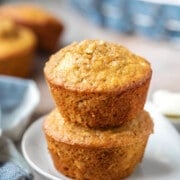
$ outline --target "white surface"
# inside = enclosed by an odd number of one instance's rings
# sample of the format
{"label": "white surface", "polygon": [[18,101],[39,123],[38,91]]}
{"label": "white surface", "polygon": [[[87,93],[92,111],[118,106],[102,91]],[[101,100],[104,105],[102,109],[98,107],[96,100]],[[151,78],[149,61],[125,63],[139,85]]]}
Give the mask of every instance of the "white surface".
{"label": "white surface", "polygon": [[180,133],[180,93],[177,92],[173,92],[165,90],[158,90],[154,92],[152,96],[152,102],[156,109],[160,112],[165,115],[167,115],[167,117],[170,121],[170,122],[174,124],[174,125],[178,130]]}
{"label": "white surface", "polygon": [[69,179],[65,177],[60,175],[56,170],[53,165],[52,161],[48,152],[47,146],[46,144],[44,135],[42,131],[42,124],[44,119],[43,117],[39,119],[28,128],[23,137],[22,142],[22,151],[25,158],[31,167],[40,174],[52,180],[62,180]]}
{"label": "white surface", "polygon": [[[137,180],[141,179],[146,180],[161,180],[180,179],[180,137],[178,133],[172,125],[160,114],[159,114],[151,104],[147,104],[146,108],[150,113],[154,121],[155,126],[154,129],[154,134],[150,138],[148,144],[143,161],[137,168],[132,176],[127,179],[131,180]],[[44,136],[42,130],[42,126],[43,118],[41,118],[30,126],[26,132],[23,137],[22,144],[22,148],[23,154],[25,158],[32,168],[44,176],[52,180],[57,180],[59,179],[64,180],[68,178],[66,178],[56,171],[53,165],[49,154],[47,148]]]}
{"label": "white surface", "polygon": [[167,91],[168,90],[157,90],[152,96],[152,100],[154,104],[162,114],[173,116],[180,116],[180,93]]}

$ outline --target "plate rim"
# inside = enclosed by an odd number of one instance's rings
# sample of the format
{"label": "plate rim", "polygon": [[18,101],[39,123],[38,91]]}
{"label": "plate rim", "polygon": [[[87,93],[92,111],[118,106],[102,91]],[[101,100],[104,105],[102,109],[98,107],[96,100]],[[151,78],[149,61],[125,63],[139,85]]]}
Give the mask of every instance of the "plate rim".
{"label": "plate rim", "polygon": [[32,128],[34,127],[32,126],[37,126],[38,122],[39,124],[42,123],[45,117],[46,116],[41,116],[41,117],[35,120],[27,129],[23,135],[21,145],[22,152],[25,159],[31,167],[34,170],[38,173],[42,175],[47,178],[49,178],[53,180],[62,180],[64,179],[60,178],[54,176],[50,174],[45,171],[44,171],[34,163],[32,161],[29,157],[25,149],[26,149],[25,144],[28,134],[28,133],[31,129]]}
{"label": "plate rim", "polygon": [[[43,119],[44,119],[46,115],[45,115],[36,119],[27,129],[24,134],[22,138],[21,147],[23,155],[25,159],[31,167],[31,168],[37,172],[41,175],[47,178],[49,178],[53,180],[70,180],[70,178],[68,177],[58,177],[47,172],[35,164],[28,155],[28,154],[25,149],[25,143],[28,135],[31,130],[32,127],[33,129],[33,126],[37,126],[38,123],[41,124],[43,123]],[[176,129],[164,116],[154,109],[154,107],[152,103],[146,103],[145,107],[143,108],[147,111],[151,114],[151,113],[155,113],[156,115],[164,117],[162,118],[166,120],[167,120],[168,124],[172,129],[173,127],[173,131],[175,131],[178,135],[180,138],[178,131]],[[63,174],[59,172],[60,174],[60,175],[64,176]],[[55,167],[54,168],[55,170]]]}

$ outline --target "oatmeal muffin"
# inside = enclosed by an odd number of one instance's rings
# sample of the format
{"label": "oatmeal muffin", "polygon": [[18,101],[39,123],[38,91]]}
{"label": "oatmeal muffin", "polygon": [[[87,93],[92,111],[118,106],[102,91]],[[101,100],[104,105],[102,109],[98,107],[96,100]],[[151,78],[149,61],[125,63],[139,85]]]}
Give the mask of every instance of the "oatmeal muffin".
{"label": "oatmeal muffin", "polygon": [[26,28],[17,26],[17,25],[12,22],[13,21],[2,19],[0,17],[0,74],[11,75],[13,76],[26,77],[29,75],[32,65],[34,54],[36,43],[36,38],[33,32],[30,30]]}
{"label": "oatmeal muffin", "polygon": [[51,14],[43,9],[40,8],[33,5],[27,4],[18,4],[16,5],[5,5],[0,7],[0,16],[6,18],[8,18],[14,21],[18,24],[23,25],[31,29],[36,35],[37,36],[40,49],[47,51],[53,51],[57,49],[59,38],[63,30],[63,27],[61,22]]}
{"label": "oatmeal muffin", "polygon": [[152,71],[149,63],[144,59],[132,53],[124,47],[117,44],[96,40],[85,40],[79,43],[74,43],[55,53],[46,64],[44,70],[46,79],[48,83],[55,101],[60,112],[65,120],[78,123],[84,126],[93,127],[93,128],[118,126],[127,121],[131,120],[136,117],[136,115],[142,111],[146,98]]}
{"label": "oatmeal muffin", "polygon": [[86,127],[81,126],[64,120],[57,109],[49,114],[45,119],[43,127],[47,142],[49,151],[50,153],[56,169],[65,175],[75,179],[82,180],[93,180],[91,179],[102,180],[106,179],[111,180],[118,180],[125,177],[129,176],[133,171],[137,165],[142,160],[148,138],[153,130],[153,123],[148,113],[143,111],[134,119],[126,124],[116,128],[102,129],[97,130]]}

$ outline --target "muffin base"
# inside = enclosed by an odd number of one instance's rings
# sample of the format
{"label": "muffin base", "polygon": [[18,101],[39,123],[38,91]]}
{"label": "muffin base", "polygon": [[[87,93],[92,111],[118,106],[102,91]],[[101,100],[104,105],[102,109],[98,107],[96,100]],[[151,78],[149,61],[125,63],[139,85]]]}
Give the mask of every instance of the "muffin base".
{"label": "muffin base", "polygon": [[47,80],[52,94],[56,103],[57,107],[65,120],[71,122],[77,123],[87,127],[93,128],[112,127],[119,126],[127,121],[134,119],[142,110],[147,96],[147,92],[149,87],[149,83],[151,78],[150,76],[146,81],[137,85],[138,86],[130,87],[122,92],[87,92],[73,91],[57,85],[52,83]]}
{"label": "muffin base", "polygon": [[46,134],[46,138],[48,143],[48,147],[56,169],[65,175],[72,178],[80,180],[90,180],[94,179],[98,180],[102,180],[106,179],[111,180],[118,180],[126,177],[130,175],[134,170],[137,164],[142,160],[148,138],[148,136],[144,137],[141,143],[136,143],[132,145],[113,148],[92,148],[82,147],[78,145],[70,145],[62,142],[58,142],[54,139]]}

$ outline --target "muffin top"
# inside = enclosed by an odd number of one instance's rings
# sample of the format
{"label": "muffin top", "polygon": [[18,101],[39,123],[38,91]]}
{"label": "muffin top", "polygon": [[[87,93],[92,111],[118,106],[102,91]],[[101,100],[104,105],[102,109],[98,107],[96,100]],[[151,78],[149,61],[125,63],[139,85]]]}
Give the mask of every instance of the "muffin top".
{"label": "muffin top", "polygon": [[16,5],[5,5],[0,7],[0,16],[8,18],[15,20],[20,23],[29,24],[35,24],[42,25],[48,23],[55,23],[57,26],[58,24],[61,26],[60,22],[50,13],[47,11],[37,6],[36,6],[29,4],[18,4]]}
{"label": "muffin top", "polygon": [[123,91],[124,89],[131,88],[131,86],[137,86],[141,84],[151,77],[151,69],[150,65],[147,61],[140,57],[132,53],[124,47],[118,44],[107,42],[100,40],[85,40],[79,43],[74,43],[62,49],[55,54],[51,56],[49,61],[45,64],[45,76],[50,82],[68,89],[82,91]]}
{"label": "muffin top", "polygon": [[0,60],[5,60],[8,58],[14,57],[20,53],[22,53],[22,54],[28,51],[32,51],[32,47],[33,49],[36,43],[36,39],[33,33],[29,30],[23,27],[20,27],[15,24],[11,21],[6,19],[1,19],[0,17]]}
{"label": "muffin top", "polygon": [[146,111],[142,111],[137,118],[119,127],[114,128],[102,129],[92,129],[85,127],[80,126],[76,124],[65,121],[59,113],[57,109],[56,109],[50,113],[46,118],[43,126],[45,133],[53,138],[57,141],[67,143],[67,144],[78,145],[85,147],[114,147],[125,146],[140,142],[148,136],[153,130],[153,123],[149,115]]}

